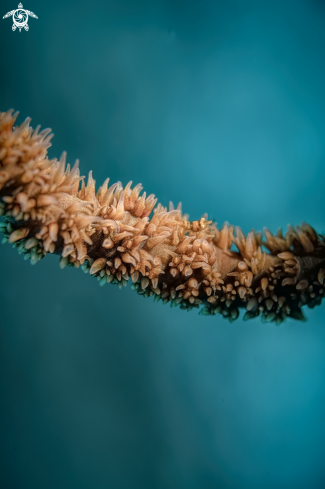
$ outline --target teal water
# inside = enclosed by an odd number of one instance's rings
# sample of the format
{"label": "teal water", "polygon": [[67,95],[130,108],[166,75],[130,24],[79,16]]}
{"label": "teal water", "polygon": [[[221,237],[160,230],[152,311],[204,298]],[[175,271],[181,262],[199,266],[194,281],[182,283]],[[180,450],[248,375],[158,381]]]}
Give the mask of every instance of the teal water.
{"label": "teal water", "polygon": [[[229,323],[218,317],[202,317],[194,311],[188,313],[138,296],[130,288],[102,287],[78,270],[59,268],[57,257],[48,257],[33,267],[6,244],[0,248],[0,486],[6,489],[153,489],[291,489],[323,489],[325,485],[324,453],[325,445],[325,349],[324,306],[306,312],[308,323],[289,321],[279,327],[255,321]],[[98,185],[109,175],[112,181],[142,183],[147,193],[155,193],[163,204],[180,201],[193,220],[206,212],[221,225],[226,220],[248,231],[268,227],[273,231],[305,220],[320,232],[325,230],[324,200],[325,166],[325,5],[321,0],[271,1],[241,0],[217,1],[67,1],[45,2],[32,0],[24,5],[39,17],[29,21],[29,32],[11,32],[12,19],[0,19],[1,71],[0,110],[20,109],[19,122],[31,115],[34,126],[52,127],[55,135],[50,153],[51,158],[67,150],[69,163],[79,157],[83,174],[93,169]],[[2,1],[0,16],[17,7],[12,0]]]}

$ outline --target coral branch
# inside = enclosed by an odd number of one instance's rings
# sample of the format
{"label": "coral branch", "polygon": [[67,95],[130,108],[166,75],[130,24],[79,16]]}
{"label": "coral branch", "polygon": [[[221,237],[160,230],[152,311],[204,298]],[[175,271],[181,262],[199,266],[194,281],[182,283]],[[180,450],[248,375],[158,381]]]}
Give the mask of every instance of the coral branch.
{"label": "coral branch", "polygon": [[108,178],[96,192],[95,182],[90,171],[87,186],[79,173],[78,160],[72,169],[66,163],[66,153],[58,160],[48,160],[47,153],[52,135],[48,129],[41,132],[39,126],[33,131],[28,118],[21,126],[13,127],[17,116],[11,110],[0,114],[0,214],[6,218],[0,225],[4,236],[3,242],[9,241],[34,265],[48,253],[60,254],[60,267],[73,266],[97,277],[101,285],[115,283],[122,287],[131,279],[135,290],[140,294],[177,305],[184,309],[200,308],[203,314],[219,313],[231,320],[237,319],[240,307],[246,309],[245,320],[260,315],[264,320],[280,323],[288,316],[297,319],[304,319],[301,307],[305,305],[312,307],[321,303],[324,292],[325,264],[325,241],[323,236],[317,234],[312,227],[304,223],[294,229],[290,225],[284,237],[280,230],[275,236],[265,228],[265,242],[262,234],[251,231],[246,237],[241,229],[226,224],[220,229],[204,215],[200,220],[191,222],[178,205],[176,209],[170,203],[169,210],[158,203],[154,195],[141,194],[142,187],[139,183],[132,190],[130,181],[124,189],[120,181],[110,186]]}

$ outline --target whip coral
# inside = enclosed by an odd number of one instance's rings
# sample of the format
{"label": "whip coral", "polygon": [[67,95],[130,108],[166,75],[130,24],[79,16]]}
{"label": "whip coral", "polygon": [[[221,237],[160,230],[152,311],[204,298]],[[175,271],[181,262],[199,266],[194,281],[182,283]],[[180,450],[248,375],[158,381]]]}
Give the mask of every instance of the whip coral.
{"label": "whip coral", "polygon": [[245,320],[261,315],[264,320],[280,323],[288,316],[297,319],[304,319],[301,308],[305,305],[312,307],[319,304],[324,296],[325,261],[325,239],[305,222],[295,228],[290,226],[284,236],[280,229],[276,235],[265,229],[264,234],[251,231],[245,236],[241,229],[225,223],[221,229],[205,215],[199,220],[191,222],[180,206],[175,209],[171,203],[168,209],[157,202],[154,195],[141,194],[142,185],[132,187],[131,181],[124,188],[120,182],[109,185],[109,178],[96,190],[91,171],[86,185],[80,174],[77,161],[71,170],[64,152],[59,160],[48,160],[47,153],[52,136],[50,128],[40,132],[40,126],[33,130],[28,119],[18,127],[13,127],[18,114],[11,111],[0,113],[0,215],[5,216],[0,228],[4,235],[3,242],[12,243],[33,265],[50,252],[60,255],[60,267],[73,266],[99,279],[99,284],[114,283],[124,287],[131,278],[133,288],[140,294],[189,310],[194,307],[201,308],[203,314],[220,314],[232,321],[238,317],[240,308],[246,309]]}

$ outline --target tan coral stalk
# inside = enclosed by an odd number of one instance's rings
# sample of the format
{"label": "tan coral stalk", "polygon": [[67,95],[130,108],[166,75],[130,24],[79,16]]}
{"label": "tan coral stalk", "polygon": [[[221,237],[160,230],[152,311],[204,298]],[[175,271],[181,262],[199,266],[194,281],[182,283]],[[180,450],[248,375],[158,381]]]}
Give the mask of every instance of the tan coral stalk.
{"label": "tan coral stalk", "polygon": [[276,235],[264,229],[265,242],[262,242],[262,234],[251,231],[246,237],[241,229],[226,224],[220,229],[204,215],[200,220],[190,222],[179,206],[175,209],[171,203],[168,209],[157,202],[154,195],[141,194],[142,187],[140,183],[132,189],[132,181],[123,188],[120,182],[108,186],[109,179],[96,191],[94,179],[90,171],[87,186],[80,175],[78,160],[72,169],[66,163],[66,153],[58,160],[48,160],[47,153],[52,135],[48,129],[41,132],[31,129],[29,118],[21,126],[13,127],[17,116],[11,110],[0,114],[0,212],[5,218],[0,227],[4,234],[3,242],[9,241],[34,264],[49,252],[61,255],[60,267],[73,266],[98,278],[100,285],[115,283],[122,287],[131,279],[133,288],[139,293],[188,310],[202,305],[201,312],[205,314],[220,313],[231,321],[238,317],[240,307],[246,309],[245,319],[261,315],[264,320],[279,323],[287,316],[303,320],[302,305],[314,306],[320,304],[324,293],[325,263],[325,246],[324,237],[316,233],[312,227],[305,223],[295,228],[289,226],[285,237],[280,230]]}

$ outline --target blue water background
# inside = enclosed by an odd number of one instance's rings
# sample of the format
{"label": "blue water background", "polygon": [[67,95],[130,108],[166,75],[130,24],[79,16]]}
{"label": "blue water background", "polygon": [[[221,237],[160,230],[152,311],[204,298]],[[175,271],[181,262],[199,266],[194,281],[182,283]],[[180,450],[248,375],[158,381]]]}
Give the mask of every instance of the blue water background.
{"label": "blue water background", "polygon": [[[325,485],[325,345],[324,306],[306,311],[308,323],[289,321],[279,327],[257,321],[229,323],[220,317],[203,317],[144,299],[128,288],[121,290],[114,286],[98,287],[98,283],[75,269],[59,270],[58,257],[49,256],[33,268],[7,244],[0,250],[0,486],[5,489],[225,489],[323,489]],[[112,181],[142,183],[147,193],[155,193],[163,204],[180,202],[193,220],[206,212],[221,225],[226,220],[247,232],[268,227],[273,231],[306,220],[320,232],[325,230],[324,198],[325,162],[325,4],[319,0],[145,1],[26,1],[23,6],[39,16],[29,20],[30,32],[11,32],[12,19],[0,20],[1,71],[0,84],[0,110],[20,109],[19,123],[31,115],[34,126],[51,127],[56,135],[49,156],[58,156],[67,149],[70,164],[79,157],[83,175],[92,169],[98,185],[109,175]],[[15,0],[1,1],[1,16],[15,7]]]}

